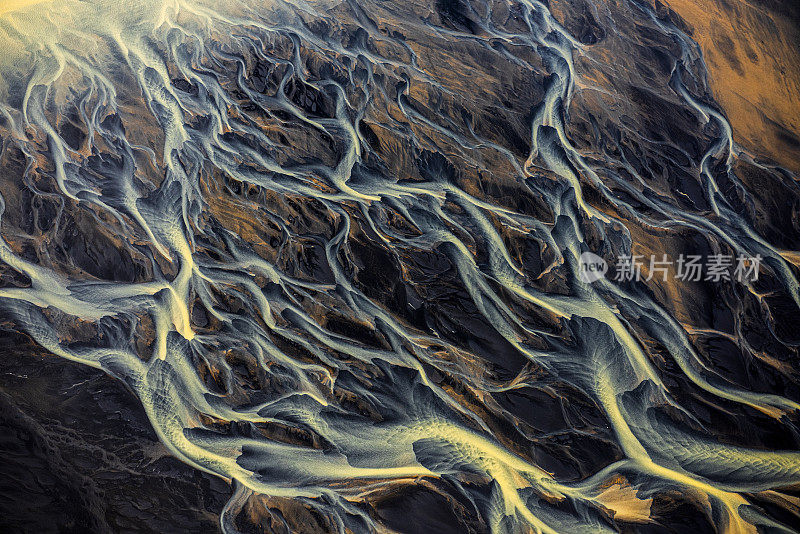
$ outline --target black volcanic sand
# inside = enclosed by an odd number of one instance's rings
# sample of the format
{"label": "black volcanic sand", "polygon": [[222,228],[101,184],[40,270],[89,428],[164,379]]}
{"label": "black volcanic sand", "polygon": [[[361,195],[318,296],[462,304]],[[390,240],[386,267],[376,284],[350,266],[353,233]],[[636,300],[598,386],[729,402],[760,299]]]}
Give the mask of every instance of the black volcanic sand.
{"label": "black volcanic sand", "polygon": [[[789,531],[800,523],[800,394],[798,374],[800,191],[797,176],[763,155],[738,146],[688,22],[662,2],[508,1],[312,2],[305,8],[247,2],[162,14],[167,23],[109,2],[66,2],[62,12],[0,17],[0,42],[13,60],[0,62],[0,199],[0,459],[0,530],[14,532],[492,532],[722,532]],[[763,256],[758,280],[680,281],[610,279],[619,256]],[[579,256],[591,251],[612,265],[609,278],[587,285],[578,276]]]}
{"label": "black volcanic sand", "polygon": [[0,368],[0,531],[7,533],[48,533],[71,534],[111,532],[212,532],[218,530],[219,514],[231,494],[229,485],[217,477],[191,468],[172,457],[158,440],[140,405],[122,383],[97,370],[62,360],[31,345],[24,337],[4,329],[0,341],[3,356]]}

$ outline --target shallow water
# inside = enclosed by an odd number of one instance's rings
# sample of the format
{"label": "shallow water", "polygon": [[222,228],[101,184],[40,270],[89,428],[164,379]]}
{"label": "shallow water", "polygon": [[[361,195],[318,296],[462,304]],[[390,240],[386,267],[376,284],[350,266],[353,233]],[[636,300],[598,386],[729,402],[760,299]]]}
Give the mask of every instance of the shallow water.
{"label": "shallow water", "polygon": [[[263,2],[143,1],[135,3],[65,0],[0,10],[0,134],[3,138],[0,305],[7,329],[22,332],[48,353],[104,371],[124,383],[140,402],[160,441],[183,463],[232,483],[233,493],[219,518],[222,532],[273,531],[406,532],[789,531],[798,523],[797,332],[798,177],[737,145],[724,111],[714,102],[701,52],[676,13],[641,2],[577,2],[567,7],[530,1],[462,2]],[[758,280],[682,281],[654,275],[650,281],[580,280],[579,257],[589,250],[613,265],[623,254],[762,256]]]}

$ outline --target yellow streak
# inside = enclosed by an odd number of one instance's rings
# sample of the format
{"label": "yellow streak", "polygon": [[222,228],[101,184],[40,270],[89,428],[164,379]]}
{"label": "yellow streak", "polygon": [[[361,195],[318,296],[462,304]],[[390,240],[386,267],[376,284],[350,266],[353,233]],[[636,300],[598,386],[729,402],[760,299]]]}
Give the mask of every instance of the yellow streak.
{"label": "yellow streak", "polygon": [[34,5],[46,2],[48,0],[5,0],[0,3],[0,15],[5,15],[5,14],[24,9]]}

